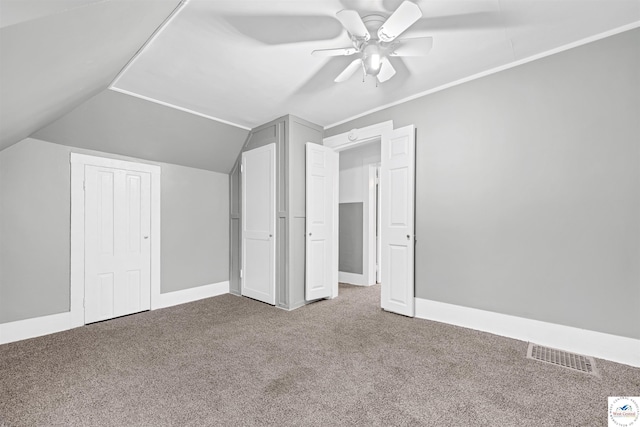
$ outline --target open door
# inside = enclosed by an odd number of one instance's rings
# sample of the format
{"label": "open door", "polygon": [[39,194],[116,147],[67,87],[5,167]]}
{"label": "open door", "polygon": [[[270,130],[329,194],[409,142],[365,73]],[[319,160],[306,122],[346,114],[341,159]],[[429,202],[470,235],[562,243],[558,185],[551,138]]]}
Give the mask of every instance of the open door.
{"label": "open door", "polygon": [[242,193],[242,247],[241,294],[275,306],[275,228],[276,206],[275,144],[270,144],[243,153],[241,167]]}
{"label": "open door", "polygon": [[306,142],[306,248],[305,299],[309,301],[324,298],[335,297],[334,290],[337,285],[338,262],[337,243],[337,202],[338,166],[339,158],[338,153],[329,148],[318,144]]}
{"label": "open door", "polygon": [[414,126],[410,125],[393,131],[382,138],[381,176],[381,208],[382,265],[381,304],[383,309],[410,317],[414,316],[414,192],[415,174],[415,139]]}

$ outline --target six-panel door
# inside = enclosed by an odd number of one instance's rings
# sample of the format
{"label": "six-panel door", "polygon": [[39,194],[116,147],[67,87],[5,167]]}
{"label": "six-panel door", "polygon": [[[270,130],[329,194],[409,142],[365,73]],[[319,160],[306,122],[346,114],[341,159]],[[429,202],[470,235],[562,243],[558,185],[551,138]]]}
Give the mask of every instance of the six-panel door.
{"label": "six-panel door", "polygon": [[414,129],[412,125],[394,130],[389,137],[382,139],[381,184],[382,261],[381,305],[383,309],[408,316],[414,317],[414,193],[415,171],[415,142]]}

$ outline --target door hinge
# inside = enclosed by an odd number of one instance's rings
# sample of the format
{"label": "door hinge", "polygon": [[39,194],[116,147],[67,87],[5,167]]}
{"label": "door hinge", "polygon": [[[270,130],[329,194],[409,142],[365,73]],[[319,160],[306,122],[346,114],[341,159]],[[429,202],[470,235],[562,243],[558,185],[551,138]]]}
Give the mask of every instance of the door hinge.
{"label": "door hinge", "polygon": [[240,171],[242,174],[244,170],[242,169],[244,169],[242,163],[240,166]]}
{"label": "door hinge", "polygon": [[86,181],[83,181],[83,191],[87,190],[86,189]]}
{"label": "door hinge", "polygon": [[83,308],[85,308],[85,299],[83,299]]}
{"label": "door hinge", "polygon": [[243,276],[243,271],[244,270],[240,269],[240,276],[239,276],[242,280]]}

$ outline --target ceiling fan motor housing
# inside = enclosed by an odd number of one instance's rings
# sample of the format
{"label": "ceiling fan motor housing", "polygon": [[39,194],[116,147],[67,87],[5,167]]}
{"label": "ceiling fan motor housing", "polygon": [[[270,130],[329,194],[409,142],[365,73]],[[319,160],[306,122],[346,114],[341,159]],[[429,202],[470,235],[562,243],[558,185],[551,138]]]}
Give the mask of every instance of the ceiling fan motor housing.
{"label": "ceiling fan motor housing", "polygon": [[370,14],[363,17],[362,16],[362,20],[365,25],[371,36],[371,40],[378,40],[378,36],[377,34],[378,30],[384,23],[387,19],[387,17],[379,14]]}

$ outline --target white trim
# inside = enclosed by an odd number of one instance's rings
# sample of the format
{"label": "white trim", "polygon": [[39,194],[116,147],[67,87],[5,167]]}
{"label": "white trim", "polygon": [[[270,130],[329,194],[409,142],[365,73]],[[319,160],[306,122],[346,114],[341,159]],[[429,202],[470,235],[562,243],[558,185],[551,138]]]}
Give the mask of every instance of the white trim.
{"label": "white trim", "polygon": [[85,215],[84,196],[85,165],[89,165],[131,170],[150,173],[151,177],[151,282],[151,294],[150,309],[156,309],[159,300],[161,280],[161,260],[160,256],[161,234],[160,222],[161,208],[160,202],[161,190],[161,170],[159,166],[115,159],[80,154],[72,152],[70,156],[71,170],[71,256],[70,279],[70,327],[77,327],[85,324],[84,308],[84,238],[84,219]]}
{"label": "white trim", "polygon": [[[389,120],[361,128],[356,129],[329,137],[323,139],[323,145],[333,149],[338,152],[359,146],[378,138],[382,139],[385,136],[393,132],[393,121]],[[331,299],[338,297],[339,291],[339,287],[338,282],[346,283],[364,286],[368,286],[364,276],[351,273],[339,272],[338,270],[337,275],[338,281],[335,281],[332,291]],[[334,190],[335,197],[333,203],[337,206],[339,202],[339,185],[337,181]],[[339,238],[338,231],[338,226],[334,231],[334,237],[337,245]],[[337,215],[338,210],[336,208],[335,213]],[[336,258],[336,270],[338,261]],[[338,220],[336,217],[336,224]]]}
{"label": "white trim", "polygon": [[367,178],[364,183],[364,194],[366,202],[363,206],[364,208],[364,215],[367,221],[363,221],[363,229],[364,233],[363,240],[363,261],[365,260],[362,271],[366,273],[366,280],[368,285],[372,285],[376,284],[376,196],[376,170],[378,162],[371,163],[366,157],[363,161],[363,169],[366,169]]}
{"label": "white trim", "polygon": [[512,62],[448,83],[439,86],[401,99],[369,110],[339,121],[323,127],[328,129],[400,104],[438,92],[455,86],[515,67],[586,44],[627,31],[640,27],[640,20],[608,31],[606,31],[544,52],[543,52]]}
{"label": "white trim", "polygon": [[71,312],[62,313],[44,316],[11,322],[0,324],[0,344],[3,344],[45,335],[67,330],[71,328]]}
{"label": "white trim", "polygon": [[[0,324],[0,344],[4,344],[59,332],[75,328],[84,325],[84,313],[82,311],[80,316],[73,317],[71,312],[67,312],[22,320]],[[226,281],[207,285],[157,295],[156,306],[151,309],[156,309],[163,308],[229,293],[229,282]],[[77,325],[78,318],[82,323]],[[80,308],[82,309],[82,301],[80,301]]]}
{"label": "white trim", "polygon": [[415,298],[415,317],[451,324],[542,345],[638,367],[640,367],[640,340],[567,326],[466,307],[419,298]]}
{"label": "white trim", "polygon": [[358,129],[352,129],[351,131],[328,137],[323,139],[323,145],[331,148],[339,152],[369,142],[373,139],[380,138],[389,132],[393,131],[393,120],[383,122]]}
{"label": "white trim", "polygon": [[338,279],[340,283],[344,283],[353,285],[364,286],[371,286],[367,282],[366,278],[364,274],[360,274],[338,271]]}
{"label": "white trim", "polygon": [[112,88],[122,76],[161,33],[167,28],[169,24],[184,8],[189,0],[181,0],[180,4],[176,7],[166,19],[156,29],[149,38],[127,63],[111,82],[108,88]]}
{"label": "white trim", "polygon": [[70,156],[70,162],[73,164],[77,164],[98,166],[112,168],[116,168],[149,173],[160,173],[161,169],[160,166],[151,164],[134,162],[111,158],[88,155],[72,152]]}
{"label": "white trim", "polygon": [[225,120],[204,114],[193,110],[178,106],[177,105],[162,101],[156,99],[123,89],[115,87],[111,87],[108,89],[118,92],[154,103],[171,108],[218,122],[240,128],[244,130],[252,130],[249,127]]}
{"label": "white trim", "polygon": [[229,293],[229,281],[225,281],[217,283],[190,288],[182,290],[159,294],[157,304],[154,309],[164,308],[203,299],[217,296]]}

